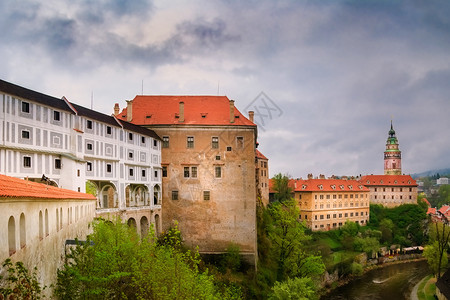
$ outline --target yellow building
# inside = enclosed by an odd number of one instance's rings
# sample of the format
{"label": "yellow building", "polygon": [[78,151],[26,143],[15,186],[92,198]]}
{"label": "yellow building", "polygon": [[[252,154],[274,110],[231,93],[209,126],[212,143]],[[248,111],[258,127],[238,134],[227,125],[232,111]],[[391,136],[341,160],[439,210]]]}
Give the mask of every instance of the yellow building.
{"label": "yellow building", "polygon": [[306,221],[307,226],[314,231],[321,230],[330,230],[339,228],[348,220],[365,226],[369,219],[369,189],[357,181],[349,179],[337,179],[331,178],[327,179],[322,175],[315,179],[310,173],[307,180],[301,179],[292,179],[289,184],[293,191],[295,201],[297,202],[300,209],[300,220]]}

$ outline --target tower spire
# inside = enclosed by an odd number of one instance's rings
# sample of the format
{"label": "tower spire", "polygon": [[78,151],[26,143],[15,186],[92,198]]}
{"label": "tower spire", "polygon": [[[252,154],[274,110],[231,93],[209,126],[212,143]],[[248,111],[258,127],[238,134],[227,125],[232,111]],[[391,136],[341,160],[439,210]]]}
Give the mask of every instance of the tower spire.
{"label": "tower spire", "polygon": [[393,123],[391,119],[391,127],[389,131],[388,138],[386,144],[386,149],[384,153],[384,175],[401,175],[401,151],[399,150],[399,146],[395,131],[393,128]]}

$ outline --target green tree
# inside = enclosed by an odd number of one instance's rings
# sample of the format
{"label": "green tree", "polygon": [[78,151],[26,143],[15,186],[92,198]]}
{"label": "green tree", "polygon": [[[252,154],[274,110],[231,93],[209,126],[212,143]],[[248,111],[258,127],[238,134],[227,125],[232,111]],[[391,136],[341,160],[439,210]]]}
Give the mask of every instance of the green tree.
{"label": "green tree", "polygon": [[450,235],[450,226],[444,223],[437,222],[430,225],[430,239],[433,243],[432,244],[434,249],[437,253],[438,257],[437,264],[438,262],[437,273],[437,278],[440,278],[441,270],[446,267],[447,263],[447,250],[449,249]]}
{"label": "green tree", "polygon": [[392,243],[393,235],[393,233],[395,226],[392,220],[387,218],[383,218],[380,223],[379,228],[382,234],[381,239],[384,242],[388,244]]}
{"label": "green tree", "polygon": [[200,258],[197,252],[186,251],[182,250],[181,239],[177,227],[173,228],[171,233],[165,236],[165,241],[157,243],[152,229],[148,237],[139,238],[134,229],[118,221],[114,224],[100,220],[93,224],[93,234],[88,237],[88,243],[82,243],[73,248],[66,257],[66,262],[63,268],[58,271],[57,285],[55,292],[60,299],[221,299],[229,297],[237,293],[227,291],[226,295],[221,295],[215,286],[213,277],[206,271],[199,271]]}
{"label": "green tree", "polygon": [[37,279],[37,271],[36,267],[31,274],[21,261],[13,263],[8,257],[2,265],[6,272],[6,276],[0,276],[0,299],[37,299],[46,298],[41,294],[46,287],[41,287],[41,286]]}
{"label": "green tree", "polygon": [[292,197],[292,189],[289,185],[290,178],[289,176],[284,174],[278,173],[272,178],[273,184],[273,188],[275,192],[274,199],[280,202],[290,200]]}
{"label": "green tree", "polygon": [[318,296],[316,292],[316,288],[314,282],[310,278],[306,277],[302,278],[299,277],[295,278],[289,278],[285,281],[281,282],[276,282],[272,290],[273,291],[269,299],[276,300],[287,300],[289,299],[308,300],[318,299]]}
{"label": "green tree", "polygon": [[424,250],[423,255],[427,260],[429,266],[435,276],[439,278],[440,276],[441,266],[443,266],[447,265],[448,261],[447,255],[440,255],[439,246],[437,241],[436,241],[431,244],[426,246],[425,246]]}

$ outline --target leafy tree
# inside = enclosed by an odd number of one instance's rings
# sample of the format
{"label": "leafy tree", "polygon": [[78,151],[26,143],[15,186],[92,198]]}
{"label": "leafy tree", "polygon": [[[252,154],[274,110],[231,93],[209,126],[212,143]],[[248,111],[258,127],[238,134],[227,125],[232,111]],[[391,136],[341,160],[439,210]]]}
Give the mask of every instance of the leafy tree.
{"label": "leafy tree", "polygon": [[288,175],[284,175],[280,173],[278,173],[272,178],[273,184],[273,188],[275,191],[275,200],[280,201],[280,202],[290,200],[292,197],[292,188],[289,186],[289,182],[290,178]]}
{"label": "leafy tree", "polygon": [[384,242],[388,244],[390,244],[392,241],[393,237],[393,233],[395,226],[392,220],[387,218],[383,218],[380,223],[379,228],[380,229],[382,234],[381,239]]}
{"label": "leafy tree", "polygon": [[289,278],[285,281],[281,282],[276,282],[273,288],[273,292],[269,299],[276,300],[299,299],[299,300],[318,299],[318,295],[316,293],[316,288],[314,282],[310,278],[306,277]]}
{"label": "leafy tree", "polygon": [[379,240],[374,237],[366,237],[364,238],[360,237],[356,237],[354,241],[354,250],[364,252],[371,257],[372,257],[374,253],[377,253],[380,247]]}
{"label": "leafy tree", "polygon": [[4,261],[2,265],[6,272],[7,276],[0,276],[0,299],[41,299],[41,297],[46,298],[42,294],[43,290],[47,287],[41,287],[41,286],[37,279],[37,271],[36,267],[31,274],[21,261],[13,263],[9,258]]}
{"label": "leafy tree", "polygon": [[447,263],[447,250],[449,249],[450,235],[450,226],[446,224],[439,222],[430,225],[430,238],[433,243],[433,247],[435,252],[437,252],[438,257],[437,261],[438,265],[437,270],[437,278],[440,278],[440,274],[442,269],[446,267]]}
{"label": "leafy tree", "polygon": [[277,272],[277,279],[280,281],[286,278],[286,265],[288,261],[292,261],[301,250],[302,244],[310,238],[305,233],[305,225],[298,220],[299,209],[293,199],[282,202],[275,202],[268,208],[273,221],[272,226],[268,229],[269,237],[274,247],[273,252],[276,258],[278,267]]}
{"label": "leafy tree", "polygon": [[429,266],[435,276],[439,278],[440,276],[440,272],[442,269],[441,265],[442,266],[446,266],[448,262],[448,260],[447,255],[440,255],[439,246],[437,241],[435,241],[435,242],[431,244],[426,246],[424,249],[423,255],[427,260]]}
{"label": "leafy tree", "polygon": [[86,193],[91,194],[95,196],[97,196],[97,189],[94,183],[88,180],[87,182],[86,180]]}
{"label": "leafy tree", "polygon": [[351,274],[354,275],[359,276],[363,274],[363,268],[361,264],[354,262],[353,262],[350,267],[351,271]]}
{"label": "leafy tree", "polygon": [[214,278],[205,271],[199,271],[200,260],[198,252],[184,251],[181,242],[179,231],[175,226],[162,242],[157,243],[152,229],[148,237],[140,239],[134,229],[118,221],[114,224],[99,220],[93,224],[93,234],[88,237],[88,243],[78,244],[66,257],[66,262],[63,268],[58,271],[57,284],[55,294],[62,299],[225,299],[237,296],[234,292],[228,291],[222,296],[214,284]]}

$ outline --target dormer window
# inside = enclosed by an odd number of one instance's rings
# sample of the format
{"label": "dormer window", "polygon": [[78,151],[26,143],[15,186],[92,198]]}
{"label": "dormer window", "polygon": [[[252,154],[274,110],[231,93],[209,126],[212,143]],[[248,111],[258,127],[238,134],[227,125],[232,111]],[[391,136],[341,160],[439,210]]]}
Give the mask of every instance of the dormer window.
{"label": "dormer window", "polygon": [[207,114],[208,113],[201,113],[201,116],[202,118],[206,118]]}
{"label": "dormer window", "polygon": [[341,185],[339,186],[341,190],[344,190],[345,186],[344,188],[344,185]]}
{"label": "dormer window", "polygon": [[367,180],[366,183],[369,184],[370,184],[370,180]]}
{"label": "dormer window", "polygon": [[336,189],[336,185],[331,185],[331,187],[334,191]]}
{"label": "dormer window", "polygon": [[396,179],[394,182],[394,184],[397,184],[398,183]]}
{"label": "dormer window", "polygon": [[323,185],[319,184],[321,185],[318,185],[318,188],[321,190],[323,190]]}
{"label": "dormer window", "polygon": [[351,191],[353,188],[353,186],[352,185],[348,185],[348,187]]}
{"label": "dormer window", "polygon": [[305,190],[307,187],[304,183],[302,186],[302,190]]}
{"label": "dormer window", "polygon": [[411,184],[411,181],[409,179],[408,184]]}
{"label": "dormer window", "polygon": [[151,115],[147,115],[146,118],[149,119],[153,116]]}
{"label": "dormer window", "polygon": [[361,190],[364,188],[362,187],[364,186],[360,185],[357,187]]}
{"label": "dormer window", "polygon": [[380,180],[380,183],[383,184],[383,180]]}

